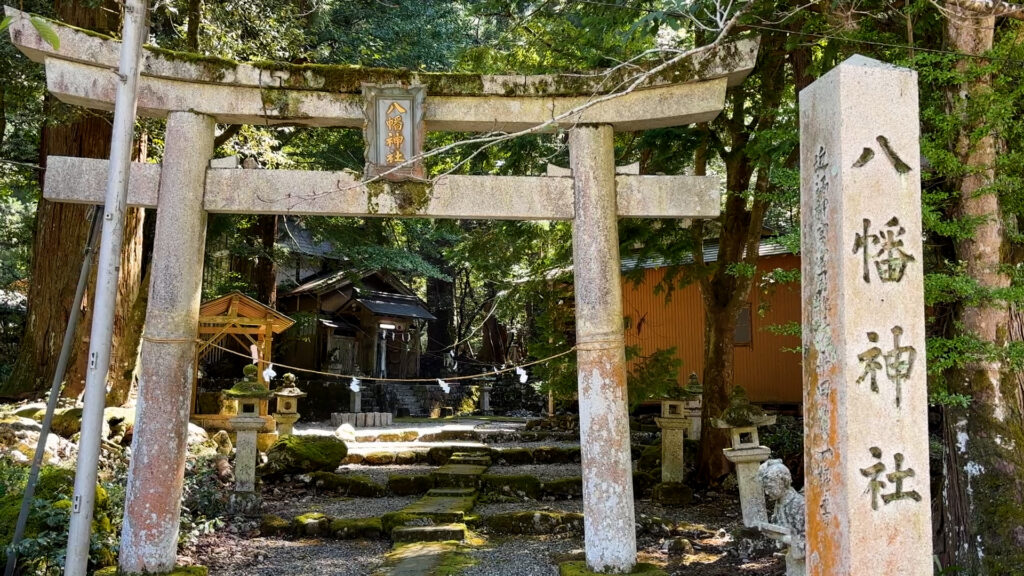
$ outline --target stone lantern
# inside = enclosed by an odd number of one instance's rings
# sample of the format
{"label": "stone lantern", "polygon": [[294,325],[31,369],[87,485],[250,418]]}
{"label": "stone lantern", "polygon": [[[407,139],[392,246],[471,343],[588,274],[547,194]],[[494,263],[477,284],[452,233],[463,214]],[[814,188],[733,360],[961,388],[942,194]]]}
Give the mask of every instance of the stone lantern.
{"label": "stone lantern", "polygon": [[259,414],[260,403],[270,396],[270,390],[258,382],[256,376],[258,369],[256,365],[247,365],[244,370],[245,377],[224,393],[228,397],[234,399],[237,405],[236,416],[229,421],[236,432],[235,476],[236,482],[235,493],[232,497],[232,508],[237,512],[244,513],[258,509],[258,497],[255,491],[255,472],[258,452],[257,447],[257,433],[267,424]]}
{"label": "stone lantern", "polygon": [[661,402],[661,416],[655,420],[662,431],[661,435],[662,455],[661,460],[662,482],[683,482],[685,473],[684,466],[684,435],[689,423],[685,416],[683,400],[666,399]]}
{"label": "stone lantern", "polygon": [[776,416],[766,414],[759,408],[749,403],[745,392],[742,387],[735,387],[730,402],[720,418],[713,420],[713,424],[716,428],[729,429],[731,437],[731,447],[723,450],[725,457],[735,464],[744,525],[751,527],[768,520],[763,488],[758,477],[758,470],[761,463],[768,459],[771,453],[770,448],[760,445],[757,427],[775,424]]}
{"label": "stone lantern", "polygon": [[272,394],[276,399],[276,411],[273,416],[277,424],[279,436],[283,438],[291,435],[294,423],[301,417],[297,411],[297,405],[298,399],[307,396],[295,385],[296,379],[294,374],[288,373],[283,376],[284,385]]}
{"label": "stone lantern", "polygon": [[490,394],[493,387],[493,379],[489,378],[485,378],[479,389],[480,393],[480,410],[482,415],[492,415],[493,413],[490,406]]}

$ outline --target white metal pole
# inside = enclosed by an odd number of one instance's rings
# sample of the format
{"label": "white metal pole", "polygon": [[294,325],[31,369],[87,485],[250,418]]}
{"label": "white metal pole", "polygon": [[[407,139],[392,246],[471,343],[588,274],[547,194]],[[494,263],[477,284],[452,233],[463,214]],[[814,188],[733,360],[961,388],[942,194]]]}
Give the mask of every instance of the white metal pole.
{"label": "white metal pole", "polygon": [[123,30],[119,67],[119,81],[116,94],[110,157],[96,286],[81,431],[65,569],[65,576],[86,576],[90,547],[90,534],[95,501],[97,474],[111,345],[127,199],[128,181],[137,104],[137,88],[141,47],[147,33],[147,0],[127,0],[124,4]]}

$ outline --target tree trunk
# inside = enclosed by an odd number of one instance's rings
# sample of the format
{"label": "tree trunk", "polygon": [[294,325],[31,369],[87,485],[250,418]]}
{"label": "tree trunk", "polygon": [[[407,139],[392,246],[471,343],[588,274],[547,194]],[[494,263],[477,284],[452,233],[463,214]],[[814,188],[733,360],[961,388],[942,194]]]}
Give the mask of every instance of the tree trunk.
{"label": "tree trunk", "polygon": [[[40,198],[37,207],[33,259],[26,325],[19,353],[10,377],[0,388],[0,397],[21,398],[37,396],[48,388],[53,377],[77,282],[83,247],[88,230],[87,218],[93,207],[63,203],[53,203]],[[45,168],[48,155],[57,155],[108,159],[111,133],[109,116],[89,111],[72,110],[74,117],[69,123],[43,126],[39,164]],[[129,209],[126,214],[126,241],[124,247],[111,365],[111,378],[115,387],[134,363],[135,350],[127,351],[118,341],[133,329],[125,318],[138,291],[142,212],[136,209]],[[117,4],[109,2],[99,6],[75,1],[56,3],[56,18],[73,25],[103,32],[116,30],[119,10]],[[66,395],[81,392],[91,316],[87,309],[93,289],[91,284],[83,303],[88,313],[81,323],[67,378]],[[47,108],[53,113],[60,104],[48,97]],[[39,178],[41,188],[45,177],[45,169]]]}
{"label": "tree trunk", "polygon": [[[948,563],[962,573],[983,575],[1014,573],[1024,562],[1024,463],[1020,444],[1023,439],[1021,386],[1000,357],[1012,330],[1007,303],[986,297],[959,305],[957,335],[975,339],[988,350],[971,358],[963,367],[947,374],[949,390],[972,397],[967,408],[947,408],[944,419],[945,453],[944,518]],[[973,75],[962,85],[950,87],[947,97],[950,115],[961,120],[954,153],[967,174],[952,184],[960,191],[953,218],[978,223],[969,238],[955,242],[957,259],[965,264],[966,272],[983,290],[1009,287],[1010,281],[1003,268],[1006,239],[998,192],[989,188],[995,178],[996,142],[992,131],[984,129],[984,117],[967,113],[968,101],[991,90],[991,75]],[[959,8],[953,3],[947,3],[947,37],[952,50],[978,56],[992,48],[996,18]],[[959,72],[979,64],[966,58],[956,64]]]}
{"label": "tree trunk", "polygon": [[[443,354],[448,354],[450,347],[454,344],[455,302],[455,286],[453,281],[437,278],[428,278],[426,284],[426,294],[428,308],[437,319],[427,323],[427,343],[424,361],[424,375],[430,377],[440,377],[443,366]],[[447,273],[451,270],[441,269]]]}
{"label": "tree trunk", "polygon": [[276,279],[277,269],[273,256],[278,230],[277,215],[262,215],[257,217],[256,225],[261,247],[255,268],[255,282],[257,294],[257,299],[269,306],[276,309],[277,283]]}
{"label": "tree trunk", "polygon": [[718,418],[726,408],[734,379],[734,334],[736,326],[736,309],[728,305],[724,307],[714,306],[705,306],[705,335],[703,383],[702,428],[700,450],[698,462],[698,477],[702,483],[711,484],[730,473],[730,464],[724,457],[722,450],[730,446],[730,436],[728,431],[710,425],[711,418]]}

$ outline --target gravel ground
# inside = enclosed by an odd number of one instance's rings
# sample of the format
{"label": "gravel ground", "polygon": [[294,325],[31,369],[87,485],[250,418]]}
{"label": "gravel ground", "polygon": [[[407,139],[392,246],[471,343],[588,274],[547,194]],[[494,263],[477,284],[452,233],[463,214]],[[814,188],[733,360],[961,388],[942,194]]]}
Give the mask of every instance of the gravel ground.
{"label": "gravel ground", "polygon": [[561,558],[574,553],[582,553],[583,543],[581,537],[567,538],[512,538],[492,539],[479,549],[471,552],[471,556],[479,562],[463,572],[459,576],[552,576],[558,573],[557,565]]}
{"label": "gravel ground", "polygon": [[542,502],[527,500],[519,502],[510,502],[478,503],[474,508],[474,513],[483,516],[512,512],[540,510],[550,510],[558,512],[573,512],[582,513],[583,509],[582,500],[562,500],[554,502]]}
{"label": "gravel ground", "polygon": [[337,473],[347,475],[360,475],[370,477],[375,483],[386,486],[390,475],[394,474],[399,475],[426,475],[437,469],[436,467],[425,465],[389,465],[375,466],[350,464],[342,466],[337,470]]}
{"label": "gravel ground", "polygon": [[526,465],[492,466],[487,470],[486,474],[505,475],[527,475],[534,476],[542,481],[581,476],[581,464],[548,464]]}
{"label": "gravel ground", "polygon": [[367,576],[380,566],[391,546],[389,541],[284,540],[273,538],[246,538],[223,533],[204,536],[197,546],[197,561],[209,568],[209,573],[219,576],[279,576],[283,575],[354,576]]}
{"label": "gravel ground", "polygon": [[262,512],[266,514],[274,514],[285,518],[289,518],[309,512],[320,512],[332,517],[343,518],[363,518],[380,516],[385,513],[396,511],[420,499],[416,496],[404,497],[361,498],[314,497],[308,496],[303,498],[280,501],[264,501]]}

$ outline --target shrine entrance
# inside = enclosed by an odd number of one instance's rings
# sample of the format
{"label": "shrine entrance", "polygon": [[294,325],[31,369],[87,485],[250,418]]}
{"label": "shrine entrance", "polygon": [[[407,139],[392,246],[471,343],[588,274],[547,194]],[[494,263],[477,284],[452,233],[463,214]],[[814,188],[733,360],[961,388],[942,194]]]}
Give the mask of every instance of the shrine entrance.
{"label": "shrine entrance", "polygon": [[[655,176],[616,173],[613,143],[615,131],[637,131],[710,121],[722,110],[727,87],[742,82],[756,61],[757,41],[743,41],[695,53],[643,78],[629,68],[580,75],[502,76],[418,73],[345,67],[246,64],[174,57],[146,50],[139,80],[138,114],[167,120],[163,164],[134,164],[131,169],[128,205],[157,208],[151,287],[142,351],[141,380],[120,558],[122,572],[168,572],[175,564],[188,410],[192,384],[207,213],[474,219],[572,220],[586,563],[595,572],[627,572],[637,563],[617,228],[617,218],[715,218],[720,212],[718,176]],[[366,127],[367,165],[364,179],[345,172],[231,169],[210,168],[217,124]],[[568,130],[570,168],[562,176],[443,176],[426,181],[420,159],[425,131],[530,133]],[[118,43],[57,25],[60,45],[56,50],[36,33],[26,14],[12,11],[11,35],[20,51],[45,65],[48,90],[64,102],[99,109],[112,110],[117,88]],[[108,161],[50,157],[44,195],[50,201],[102,204]]]}

